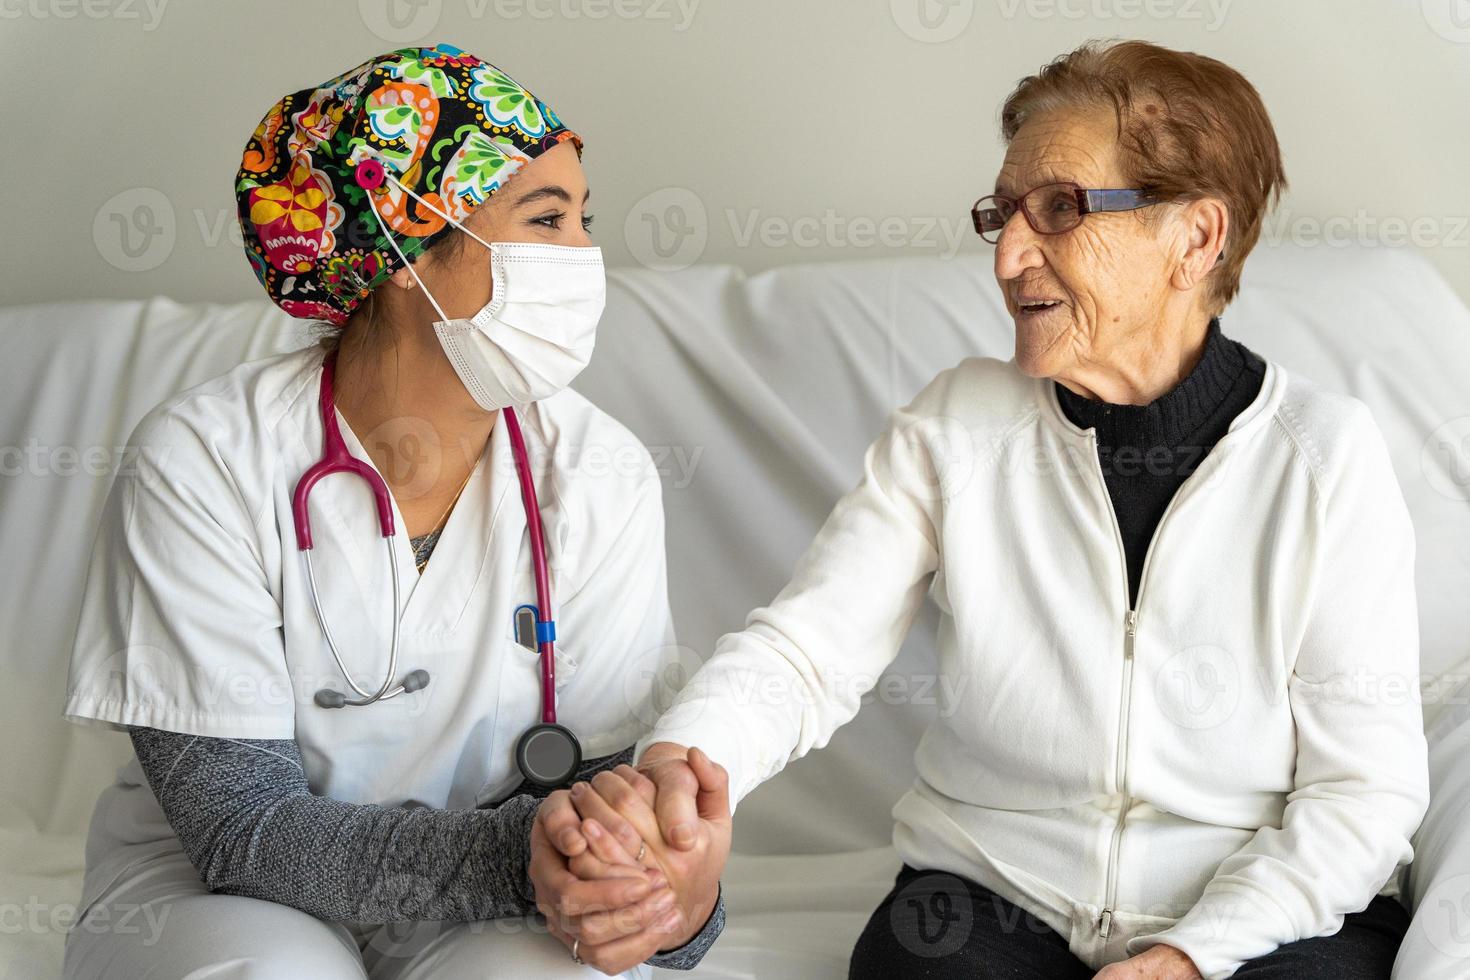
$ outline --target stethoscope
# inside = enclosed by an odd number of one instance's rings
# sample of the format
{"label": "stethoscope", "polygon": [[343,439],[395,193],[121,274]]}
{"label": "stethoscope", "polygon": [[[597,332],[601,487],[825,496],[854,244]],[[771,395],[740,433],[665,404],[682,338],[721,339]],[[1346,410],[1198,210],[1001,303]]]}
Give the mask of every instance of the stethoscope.
{"label": "stethoscope", "polygon": [[[401,626],[399,569],[394,547],[395,528],[391,498],[385,481],[371,465],[349,454],[337,423],[333,391],[335,351],[324,359],[319,394],[319,405],[325,433],[323,458],[306,470],[295,488],[292,505],[298,548],[304,555],[313,606],[333,657],[356,698],[326,687],[316,692],[314,702],[324,709],[364,706],[423,689],[431,680],[426,670],[414,669],[395,686]],[[340,472],[352,473],[366,480],[374,495],[380,528],[386,545],[392,573],[393,625],[387,674],[376,690],[369,691],[358,684],[345,664],[323,610],[314,573],[308,497],[315,484],[326,475]],[[515,752],[517,766],[524,777],[539,786],[553,787],[568,784],[582,762],[582,747],[573,732],[556,722],[555,663],[556,622],[549,615],[552,609],[542,522],[523,437],[515,411],[508,407],[501,409],[511,443],[530,539],[537,603],[518,606],[514,612],[517,641],[531,649],[539,649],[542,719],[519,736]]]}

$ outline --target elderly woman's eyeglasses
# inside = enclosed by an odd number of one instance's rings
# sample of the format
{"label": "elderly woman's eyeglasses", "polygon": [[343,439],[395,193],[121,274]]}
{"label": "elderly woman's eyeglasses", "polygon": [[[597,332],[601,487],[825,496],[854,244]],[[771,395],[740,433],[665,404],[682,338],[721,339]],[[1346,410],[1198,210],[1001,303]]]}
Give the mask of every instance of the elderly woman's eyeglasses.
{"label": "elderly woman's eyeglasses", "polygon": [[972,208],[972,216],[976,232],[987,242],[998,243],[1000,233],[1008,221],[1019,209],[1035,233],[1046,235],[1062,234],[1078,226],[1085,214],[1097,212],[1117,212],[1134,210],[1162,202],[1149,192],[1137,189],[1085,189],[1072,182],[1057,182],[1043,185],[1026,192],[1018,198],[997,194],[981,197]]}

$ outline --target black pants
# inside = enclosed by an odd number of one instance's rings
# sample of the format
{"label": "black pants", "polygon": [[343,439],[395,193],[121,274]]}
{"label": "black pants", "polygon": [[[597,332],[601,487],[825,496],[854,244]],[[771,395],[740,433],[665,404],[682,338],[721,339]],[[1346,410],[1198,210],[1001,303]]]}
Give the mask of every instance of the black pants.
{"label": "black pants", "polygon": [[[1091,980],[1095,972],[1069,951],[1067,940],[1038,919],[979,884],[946,872],[917,870],[905,865],[859,938],[850,963],[849,980],[890,980],[894,978],[965,978],[975,980]],[[1410,919],[1408,913],[1397,900],[1376,895],[1365,910],[1347,915],[1338,933],[1292,942],[1241,966],[1232,977],[1267,980],[1387,980]]]}

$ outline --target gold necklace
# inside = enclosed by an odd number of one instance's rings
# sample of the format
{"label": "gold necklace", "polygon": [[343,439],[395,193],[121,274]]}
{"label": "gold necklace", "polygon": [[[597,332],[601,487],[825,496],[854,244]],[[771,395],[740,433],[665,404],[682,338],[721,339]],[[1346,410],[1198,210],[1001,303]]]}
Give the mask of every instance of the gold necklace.
{"label": "gold necklace", "polygon": [[[469,473],[444,512],[431,530],[417,539],[421,542],[440,532],[454,506],[463,492],[478,465],[478,460],[476,465],[472,466]],[[426,556],[422,562],[418,561],[417,548],[412,548],[417,572],[422,574],[432,556]]]}
{"label": "gold necklace", "polygon": [[473,475],[478,465],[478,460],[476,465],[472,466],[464,481],[455,495],[430,531],[425,536],[429,535],[441,530],[442,526],[446,523],[446,519],[462,494],[470,479]]}

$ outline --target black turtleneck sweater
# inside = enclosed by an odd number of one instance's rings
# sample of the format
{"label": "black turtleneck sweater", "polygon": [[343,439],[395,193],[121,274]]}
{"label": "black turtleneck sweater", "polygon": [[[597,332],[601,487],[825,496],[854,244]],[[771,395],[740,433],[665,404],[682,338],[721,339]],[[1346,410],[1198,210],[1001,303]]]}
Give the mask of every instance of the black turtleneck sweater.
{"label": "black turtleneck sweater", "polygon": [[1208,328],[1203,355],[1189,374],[1168,392],[1146,405],[1120,405],[1089,399],[1054,381],[1063,413],[1078,427],[1097,429],[1099,459],[1122,536],[1127,559],[1130,606],[1135,604],[1145,556],[1157,525],[1173,495],[1225,432],[1231,423],[1256,397],[1264,380],[1265,361],[1243,345],[1222,335],[1218,319],[1212,319]]}

